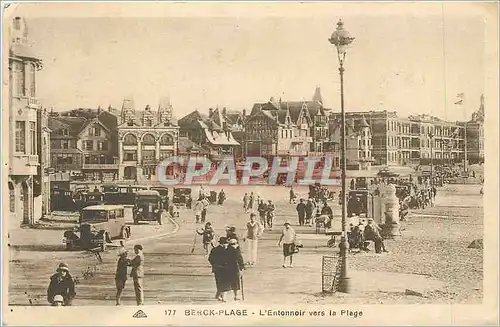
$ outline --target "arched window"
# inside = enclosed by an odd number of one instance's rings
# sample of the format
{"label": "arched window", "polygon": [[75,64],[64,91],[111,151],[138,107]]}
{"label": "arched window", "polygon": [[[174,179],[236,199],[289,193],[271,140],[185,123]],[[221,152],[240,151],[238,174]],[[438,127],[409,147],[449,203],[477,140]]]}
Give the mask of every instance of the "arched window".
{"label": "arched window", "polygon": [[143,145],[155,145],[156,141],[154,136],[150,134],[147,134],[143,136],[143,142],[142,140]]}
{"label": "arched window", "polygon": [[163,145],[173,145],[174,141],[172,136],[169,134],[165,134],[161,137],[160,142],[160,144]]}
{"label": "arched window", "polygon": [[137,145],[137,139],[135,135],[131,134],[127,134],[124,139],[124,145]]}

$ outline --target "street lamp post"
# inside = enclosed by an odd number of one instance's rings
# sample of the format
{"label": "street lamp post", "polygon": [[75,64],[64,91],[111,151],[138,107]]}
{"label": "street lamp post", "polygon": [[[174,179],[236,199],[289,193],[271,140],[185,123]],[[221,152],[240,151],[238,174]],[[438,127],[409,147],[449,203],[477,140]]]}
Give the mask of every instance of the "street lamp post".
{"label": "street lamp post", "polygon": [[341,163],[342,185],[342,234],[340,248],[340,253],[342,261],[342,267],[337,290],[343,293],[349,293],[349,279],[347,273],[347,251],[348,247],[347,232],[347,223],[346,218],[347,214],[346,209],[346,130],[345,126],[346,122],[344,106],[344,79],[344,68],[343,66],[348,45],[355,39],[349,35],[348,31],[344,30],[342,20],[339,20],[336,29],[332,34],[329,40],[329,42],[335,46],[338,54],[341,91]]}

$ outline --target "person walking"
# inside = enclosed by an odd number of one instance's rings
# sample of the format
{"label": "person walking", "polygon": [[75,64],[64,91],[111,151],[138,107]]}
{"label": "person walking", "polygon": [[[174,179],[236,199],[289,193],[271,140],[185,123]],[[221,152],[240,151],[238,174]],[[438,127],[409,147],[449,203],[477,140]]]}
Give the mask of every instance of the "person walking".
{"label": "person walking", "polygon": [[203,210],[203,206],[204,206],[201,199],[200,199],[196,201],[193,209],[195,214],[195,219],[196,223],[198,223],[200,222]]}
{"label": "person walking", "polygon": [[132,267],[130,277],[134,278],[133,279],[134,288],[136,299],[137,305],[143,305],[144,303],[143,283],[144,271],[144,263],[143,246],[139,244],[134,246],[134,251],[136,255],[130,262],[129,265]]}
{"label": "person walking", "polygon": [[200,229],[196,230],[197,234],[203,236],[202,239],[203,247],[205,251],[205,254],[208,254],[208,248],[210,243],[211,245],[215,235],[215,233],[214,229],[212,227],[210,222],[205,223],[205,227]]}
{"label": "person walking", "polygon": [[118,256],[119,256],[115,275],[116,295],[116,304],[117,306],[121,304],[121,298],[123,290],[124,290],[127,279],[128,274],[127,269],[131,261],[127,258],[128,252],[124,247],[120,248]]}
{"label": "person walking", "polygon": [[64,306],[71,306],[72,302],[76,295],[75,288],[75,283],[73,278],[70,273],[68,265],[64,263],[60,263],[57,269],[55,274],[51,276],[49,286],[47,292],[47,301],[53,305],[57,296],[62,296]]}
{"label": "person walking", "polygon": [[211,265],[215,280],[216,286],[216,290],[215,299],[220,301],[225,302],[224,293],[230,289],[229,284],[225,281],[225,277],[227,268],[227,247],[228,243],[226,237],[220,237],[218,246],[212,249],[209,255],[208,260]]}
{"label": "person walking", "polygon": [[226,228],[226,237],[228,241],[231,239],[236,239],[237,241],[239,240],[238,236],[236,232],[236,228],[233,226]]}
{"label": "person walking", "polygon": [[226,195],[223,189],[221,189],[221,191],[219,193],[218,199],[218,203],[219,205],[223,205],[223,204],[226,199]]}
{"label": "person walking", "polygon": [[298,214],[299,226],[303,226],[305,222],[306,210],[306,204],[304,203],[304,199],[300,199],[300,200],[296,207],[296,210]]}
{"label": "person walking", "polygon": [[310,198],[307,200],[305,214],[306,214],[305,221],[305,223],[310,225],[313,217],[313,214],[315,207],[313,203]]}
{"label": "person walking", "polygon": [[246,225],[247,231],[246,236],[243,241],[247,242],[247,265],[255,265],[257,261],[258,247],[258,240],[262,234],[263,230],[263,226],[259,222],[255,220],[256,215],[253,213],[250,214],[250,221]]}
{"label": "person walking", "polygon": [[243,202],[243,208],[245,212],[246,213],[248,209],[248,207],[249,197],[247,193],[245,193],[243,199],[242,198]]}
{"label": "person walking", "polygon": [[279,247],[283,241],[283,268],[287,268],[286,262],[286,258],[290,256],[290,263],[289,267],[292,268],[293,266],[293,255],[295,251],[296,234],[291,225],[289,221],[284,222],[284,228],[282,231],[278,244]]}
{"label": "person walking", "polygon": [[272,202],[271,200],[268,200],[266,217],[267,221],[267,225],[271,230],[273,226],[273,220],[274,216],[275,206]]}
{"label": "person walking", "polygon": [[249,197],[248,208],[249,210],[253,210],[255,197],[253,192],[252,191]]}
{"label": "person walking", "polygon": [[260,221],[265,230],[266,227],[266,219],[267,207],[266,203],[262,200],[261,199],[258,205],[258,209]]}
{"label": "person walking", "polygon": [[207,212],[208,206],[209,208],[210,203],[206,196],[203,196],[201,200],[202,205],[201,218],[201,223],[205,223]]}
{"label": "person walking", "polygon": [[230,289],[233,290],[234,296],[235,301],[239,300],[238,296],[238,292],[241,288],[241,282],[242,271],[244,268],[244,264],[242,255],[237,240],[231,239],[229,242],[229,246],[226,253],[227,259],[227,276],[226,274],[227,281],[230,285]]}

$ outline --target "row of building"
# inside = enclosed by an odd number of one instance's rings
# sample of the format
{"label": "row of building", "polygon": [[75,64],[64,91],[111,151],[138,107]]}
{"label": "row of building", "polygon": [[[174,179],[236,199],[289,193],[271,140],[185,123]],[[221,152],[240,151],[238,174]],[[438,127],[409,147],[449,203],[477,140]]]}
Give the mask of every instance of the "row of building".
{"label": "row of building", "polygon": [[[42,69],[42,62],[33,52],[28,43],[27,23],[20,17],[15,17],[10,30],[8,136],[8,165],[9,212],[22,224],[31,224],[49,211],[51,185],[63,184],[77,180],[107,182],[118,181],[144,181],[155,179],[156,166],[167,157],[196,155],[209,157],[213,162],[229,154],[237,159],[249,156],[290,156],[333,155],[335,168],[340,168],[341,117],[339,113],[324,107],[319,86],[310,101],[285,101],[273,98],[266,102],[255,103],[250,111],[237,111],[220,108],[209,109],[207,113],[196,110],[177,120],[174,115],[169,98],[160,99],[158,106],[153,108],[148,105],[142,110],[137,107],[132,99],[125,99],[120,108],[77,109],[59,113],[41,109],[36,96],[36,72]],[[481,96],[479,108],[468,122],[448,122],[427,115],[400,117],[394,112],[383,111],[351,112],[346,113],[347,153],[347,168],[365,170],[374,165],[410,165],[425,164],[432,157],[435,163],[451,163],[462,162],[466,156],[471,163],[484,161],[484,97]]]}

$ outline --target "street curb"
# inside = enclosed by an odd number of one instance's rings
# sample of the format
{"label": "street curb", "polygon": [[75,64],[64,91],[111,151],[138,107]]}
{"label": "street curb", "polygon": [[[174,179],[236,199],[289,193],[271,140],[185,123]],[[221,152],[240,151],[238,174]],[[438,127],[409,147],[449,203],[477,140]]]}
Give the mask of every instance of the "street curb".
{"label": "street curb", "polygon": [[168,219],[174,226],[174,229],[171,231],[167,233],[165,233],[154,235],[144,237],[136,239],[130,239],[126,241],[128,242],[135,242],[148,240],[155,239],[168,236],[175,234],[179,231],[180,227],[180,224],[176,221],[175,221],[169,214]]}

